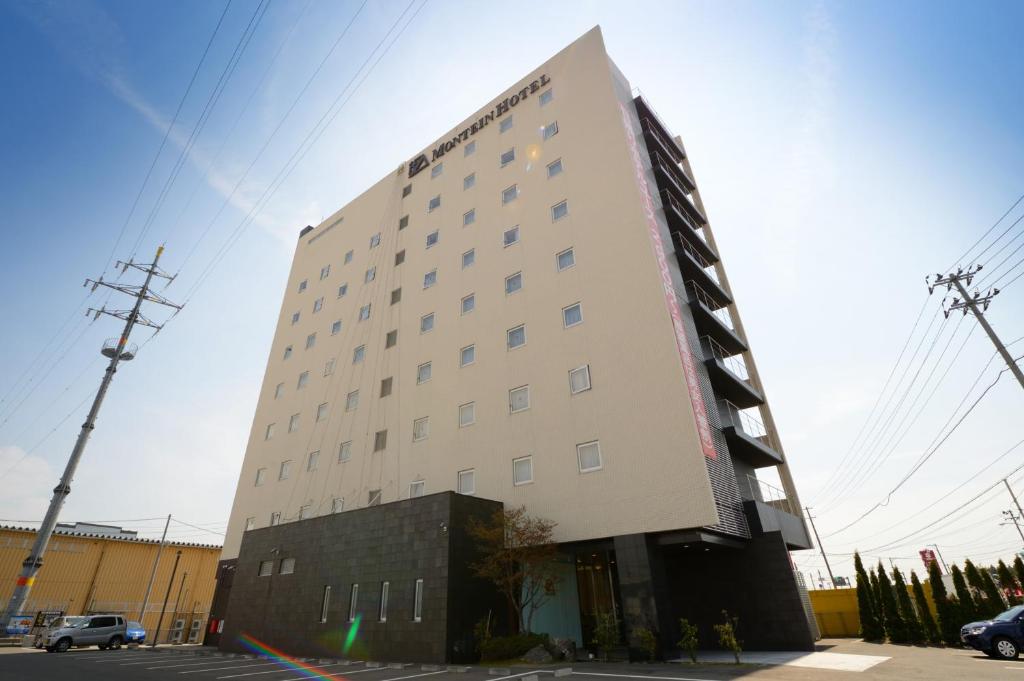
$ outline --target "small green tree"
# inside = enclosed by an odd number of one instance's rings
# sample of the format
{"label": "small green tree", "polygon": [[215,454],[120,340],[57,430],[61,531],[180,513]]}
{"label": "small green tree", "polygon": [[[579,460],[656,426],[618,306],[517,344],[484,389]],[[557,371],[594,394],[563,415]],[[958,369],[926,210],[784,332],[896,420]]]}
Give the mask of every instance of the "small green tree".
{"label": "small green tree", "polygon": [[893,567],[893,578],[899,612],[904,622],[908,642],[917,645],[923,643],[925,639],[924,632],[910,597],[906,582],[900,570]]}
{"label": "small green tree", "polygon": [[929,565],[929,582],[938,617],[938,625],[942,641],[948,645],[960,645],[960,627],[964,622],[959,612],[959,604],[949,597],[942,576],[942,572],[936,560]]}
{"label": "small green tree", "polygon": [[989,609],[987,616],[991,618],[1006,610],[1007,606],[1002,593],[993,580],[990,568],[986,568],[979,570],[983,586],[983,591],[989,604]]}
{"label": "small green tree", "polygon": [[1018,554],[1013,561],[1013,571],[1019,585],[1024,589],[1024,560]]}
{"label": "small green tree", "polygon": [[997,565],[997,572],[999,579],[1001,588],[1008,602],[1012,604],[1021,602],[1022,598],[1015,596],[1020,587],[1017,580],[1010,568],[1000,559]]}
{"label": "small green tree", "polygon": [[881,610],[886,631],[890,642],[895,643],[907,643],[909,639],[906,624],[899,611],[894,590],[884,567],[880,561],[877,570],[878,582],[879,580]]}
{"label": "small green tree", "polygon": [[678,643],[679,647],[688,654],[692,662],[697,663],[697,651],[699,646],[698,631],[698,627],[689,623],[687,619],[681,617],[680,622],[681,638]]}
{"label": "small green tree", "polygon": [[723,610],[722,615],[725,621],[721,624],[717,624],[713,627],[718,635],[719,643],[723,648],[732,652],[734,656],[736,664],[740,664],[741,643],[737,636],[738,624],[738,618],[730,617],[727,611]]}
{"label": "small green tree", "polygon": [[978,619],[989,619],[1005,609],[1002,600],[994,586],[989,588],[980,570],[969,559],[964,561],[964,574],[968,584],[974,590]]}
{"label": "small green tree", "polygon": [[620,644],[620,622],[612,613],[606,612],[598,616],[594,631],[594,636],[591,642],[601,652],[603,660],[607,661],[609,652]]}
{"label": "small green tree", "polygon": [[932,645],[941,645],[942,639],[935,621],[932,615],[921,583],[916,573],[912,569],[911,574],[912,588],[920,622],[927,642]]}
{"label": "small green tree", "polygon": [[854,564],[855,562],[857,597],[860,622],[861,635],[864,640],[874,642],[885,641],[885,632],[878,618],[877,609],[870,580],[865,570],[859,554],[855,552]]}
{"label": "small green tree", "polygon": [[979,610],[978,606],[964,578],[963,574],[955,563],[951,569],[955,592],[959,603],[959,614],[968,621],[976,621],[980,619]]}
{"label": "small green tree", "polygon": [[869,579],[871,586],[872,601],[874,606],[875,615],[882,633],[881,641],[884,641],[888,633],[885,628],[886,624],[882,609],[881,590],[877,574],[873,568],[869,572]]}
{"label": "small green tree", "polygon": [[655,661],[657,650],[657,639],[654,633],[649,628],[643,627],[638,627],[633,629],[633,635],[638,647],[643,653],[646,661]]}

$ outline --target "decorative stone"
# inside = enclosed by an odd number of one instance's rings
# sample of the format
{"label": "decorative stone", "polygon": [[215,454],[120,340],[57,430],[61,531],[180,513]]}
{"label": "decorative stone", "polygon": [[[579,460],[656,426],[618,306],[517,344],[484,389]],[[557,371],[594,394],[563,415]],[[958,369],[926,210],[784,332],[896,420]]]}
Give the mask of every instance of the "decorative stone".
{"label": "decorative stone", "polygon": [[551,655],[543,645],[538,645],[533,648],[523,655],[523,659],[531,663],[537,664],[548,663],[554,661]]}

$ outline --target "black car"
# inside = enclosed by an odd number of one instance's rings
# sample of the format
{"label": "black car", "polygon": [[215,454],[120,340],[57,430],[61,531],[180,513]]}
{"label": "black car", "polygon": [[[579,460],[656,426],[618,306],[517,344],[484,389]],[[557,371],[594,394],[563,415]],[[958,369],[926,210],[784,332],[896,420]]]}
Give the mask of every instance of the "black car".
{"label": "black car", "polygon": [[991,620],[975,622],[964,625],[961,630],[961,640],[967,645],[989,656],[1009,660],[1013,660],[1017,658],[1021,649],[1024,645],[1024,605],[1014,607],[1002,613]]}

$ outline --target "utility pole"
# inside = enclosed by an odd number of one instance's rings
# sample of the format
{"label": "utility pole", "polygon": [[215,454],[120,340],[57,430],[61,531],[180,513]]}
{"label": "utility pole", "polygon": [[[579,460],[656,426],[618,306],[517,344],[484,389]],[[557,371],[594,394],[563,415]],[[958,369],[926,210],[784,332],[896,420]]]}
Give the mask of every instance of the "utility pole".
{"label": "utility pole", "polygon": [[810,522],[820,551],[826,566],[833,589],[837,589],[834,577],[822,544],[814,523],[814,519],[811,515],[809,507],[805,507],[805,511]]}
{"label": "utility pole", "polygon": [[[1018,500],[1008,481],[1005,477],[1003,481],[1014,502],[1018,512],[1018,517],[1024,517],[1024,513]],[[1021,532],[1021,529],[1014,518],[1014,523],[1017,527],[1019,533],[1021,533],[1022,541],[1024,541],[1024,532]]]}
{"label": "utility pole", "polygon": [[143,619],[157,571],[162,551],[165,545],[166,537],[171,519],[171,514],[169,514],[166,521],[165,526],[153,565],[140,611],[139,618],[139,622],[145,629],[145,624]]}
{"label": "utility pole", "polygon": [[188,574],[186,570],[183,574],[181,582],[175,604],[174,609],[172,612],[172,632],[174,625],[174,621],[176,618],[180,604],[181,598],[184,588]]}
{"label": "utility pole", "polygon": [[1002,510],[1002,515],[1007,518],[1007,522],[1000,523],[1001,527],[1003,525],[1013,524],[1021,537],[1022,545],[1024,545],[1024,532],[1021,528],[1019,523],[1020,517],[1012,510]]}
{"label": "utility pole", "polygon": [[160,327],[140,313],[143,301],[155,302],[179,310],[183,308],[150,291],[153,276],[172,281],[173,277],[158,269],[157,265],[163,250],[163,245],[157,249],[154,262],[150,264],[117,261],[124,274],[130,267],[143,272],[147,275],[143,284],[133,286],[87,279],[84,286],[92,285],[93,292],[101,285],[136,298],[131,310],[88,309],[87,314],[94,314],[94,321],[103,313],[126,321],[120,339],[105,341],[100,353],[111,358],[86,420],[83,424],[60,481],[53,491],[53,496],[36,537],[30,555],[22,562],[22,568],[2,620],[4,625],[20,613],[29,595],[36,576],[43,564],[43,558],[63,505],[71,490],[70,485],[86,445],[95,425],[100,408],[120,362],[133,360],[138,348],[127,343],[135,325],[149,326],[159,331]]}
{"label": "utility pole", "polygon": [[939,560],[944,570],[944,574],[949,574],[948,566],[946,565],[944,560],[941,555],[941,553],[937,544],[931,544],[927,546],[934,547]]}
{"label": "utility pole", "polygon": [[181,550],[177,550],[175,559],[164,600],[158,621],[151,648],[156,648],[164,614],[169,598],[170,593],[172,589],[176,572],[181,556]]}
{"label": "utility pole", "polygon": [[979,264],[965,271],[959,268],[956,273],[946,275],[936,274],[933,282],[930,277],[925,277],[930,293],[939,286],[944,285],[950,290],[955,287],[958,295],[944,311],[946,317],[955,310],[962,310],[965,316],[969,310],[974,315],[1019,383],[1024,389],[1024,372],[1009,353],[983,314],[987,309],[993,298],[999,293],[999,289],[992,288],[983,296],[976,289],[973,294],[969,294],[964,284],[970,285],[973,278],[983,267]]}

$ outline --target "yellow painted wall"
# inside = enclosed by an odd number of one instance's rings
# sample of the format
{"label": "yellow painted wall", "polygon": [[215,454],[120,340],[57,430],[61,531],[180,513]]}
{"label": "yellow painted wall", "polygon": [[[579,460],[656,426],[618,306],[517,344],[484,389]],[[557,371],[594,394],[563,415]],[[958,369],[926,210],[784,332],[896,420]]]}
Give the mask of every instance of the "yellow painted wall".
{"label": "yellow painted wall", "polygon": [[[821,634],[822,638],[859,637],[859,612],[855,587],[830,590],[813,590],[809,592],[811,603]],[[930,585],[926,580],[922,585],[933,619],[936,615],[935,606],[932,598]],[[916,606],[911,585],[907,586],[912,601]]]}
{"label": "yellow painted wall", "polygon": [[[158,547],[158,542],[62,534],[55,534],[44,557],[44,561],[23,612],[34,613],[39,610],[62,610],[71,615],[99,612],[121,613],[133,620],[137,620]],[[199,620],[200,642],[213,594],[220,547],[170,543],[165,546],[142,624],[151,636],[155,630],[178,550],[182,553],[161,628],[160,641],[166,640],[174,619],[184,620],[185,639],[193,620]],[[27,557],[36,533],[32,529],[0,528],[0,596],[5,602],[12,592],[23,560]],[[174,616],[176,599],[178,616]]]}

